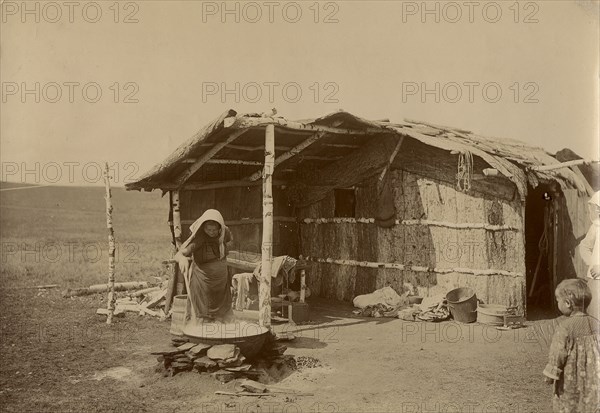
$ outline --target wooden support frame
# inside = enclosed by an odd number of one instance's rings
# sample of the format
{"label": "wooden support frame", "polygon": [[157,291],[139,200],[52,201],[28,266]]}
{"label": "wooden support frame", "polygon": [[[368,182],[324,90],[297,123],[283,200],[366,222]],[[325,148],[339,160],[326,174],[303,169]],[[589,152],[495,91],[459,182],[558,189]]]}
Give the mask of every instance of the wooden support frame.
{"label": "wooden support frame", "polygon": [[582,159],[577,159],[579,160],[574,160],[561,163],[554,164],[542,165],[530,166],[528,169],[535,171],[549,171],[564,168],[568,168],[574,166],[589,164],[594,162],[594,161]]}
{"label": "wooden support frame", "polygon": [[[262,185],[262,181],[251,182],[249,181],[236,180],[234,181],[226,181],[206,183],[192,183],[188,182],[180,189],[185,190],[199,190],[216,189],[234,187],[249,187]],[[284,186],[288,185],[288,182],[280,180],[273,180],[272,183],[273,186]]]}
{"label": "wooden support frame", "polygon": [[[172,218],[172,228],[175,245],[174,250],[175,254],[178,251],[182,243],[182,223],[180,211],[180,194],[178,190],[170,191],[170,206]],[[179,285],[182,285],[177,263],[171,263],[171,277],[168,284],[165,300],[165,308],[164,306],[165,315],[168,314],[172,304],[173,297],[177,294],[181,292]]]}
{"label": "wooden support frame", "polygon": [[[317,132],[312,136],[302,142],[287,152],[277,157],[274,163],[274,167],[296,155],[306,148],[325,136],[325,132]],[[263,174],[263,170],[260,170],[246,178],[251,181],[255,181],[259,179]]]}
{"label": "wooden support frame", "polygon": [[275,146],[274,125],[268,125],[265,130],[265,159],[263,183],[263,230],[261,254],[261,276],[259,286],[259,325],[270,329],[271,325],[271,275],[273,248],[273,207],[272,176],[275,165]]}
{"label": "wooden support frame", "polygon": [[221,164],[228,165],[226,164],[235,165],[241,165],[256,166],[261,165],[264,163],[257,161],[240,160],[230,159],[211,159],[207,161],[206,160],[206,164]]}
{"label": "wooden support frame", "polygon": [[[225,225],[228,226],[244,225],[253,224],[262,224],[264,220],[261,218],[247,218],[249,219],[233,220],[225,221]],[[281,222],[294,223],[294,224],[298,222],[296,218],[292,217],[278,216],[273,216],[273,222]],[[182,224],[192,224],[195,220],[181,220]]]}
{"label": "wooden support frame", "polygon": [[199,158],[182,173],[177,179],[177,184],[179,188],[195,173],[208,161],[222,149],[229,144],[238,138],[248,130],[245,128],[243,129],[239,129],[234,132],[225,140],[216,144],[204,154]]}
{"label": "wooden support frame", "polygon": [[391,155],[387,165],[385,167],[378,178],[378,183],[381,184],[388,172],[394,160],[398,154],[404,139],[404,137],[402,134],[399,138],[394,150]]}
{"label": "wooden support frame", "polygon": [[115,305],[116,301],[115,290],[115,240],[112,216],[113,207],[111,199],[112,197],[110,183],[110,173],[108,163],[106,161],[103,173],[105,188],[106,218],[106,224],[108,232],[108,281],[107,318],[106,323],[111,325],[113,316],[115,312]]}
{"label": "wooden support frame", "polygon": [[[252,146],[239,145],[233,144],[229,144],[226,149],[231,149],[247,151],[253,152],[256,151],[264,151],[264,145]],[[275,149],[278,150],[282,150],[287,151],[291,149],[291,147],[285,146],[276,146]],[[210,147],[214,146],[214,143],[206,143],[204,144],[199,145],[205,147]]]}
{"label": "wooden support frame", "polygon": [[283,118],[278,118],[262,117],[258,118],[254,117],[248,117],[234,118],[225,118],[224,124],[226,127],[234,125],[239,128],[261,128],[267,125],[272,125],[287,129],[294,131],[304,131],[323,132],[340,135],[370,135],[383,134],[387,133],[386,129],[377,127],[367,128],[359,130],[346,129],[313,124],[306,124],[287,120]]}

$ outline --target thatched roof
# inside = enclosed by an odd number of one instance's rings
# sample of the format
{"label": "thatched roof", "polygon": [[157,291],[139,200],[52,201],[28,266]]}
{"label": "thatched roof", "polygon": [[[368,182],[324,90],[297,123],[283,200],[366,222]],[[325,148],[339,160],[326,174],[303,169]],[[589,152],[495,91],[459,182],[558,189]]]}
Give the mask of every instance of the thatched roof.
{"label": "thatched roof", "polygon": [[[393,165],[398,168],[412,163],[412,167],[435,170],[438,164],[456,165],[458,154],[469,152],[473,155],[475,174],[491,167],[499,172],[500,178],[488,177],[492,181],[500,179],[514,184],[523,200],[527,191],[527,183],[535,187],[541,182],[555,181],[563,188],[575,188],[583,194],[591,195],[591,188],[577,167],[539,171],[537,167],[558,164],[557,160],[542,148],[531,146],[516,140],[485,137],[457,128],[434,125],[419,121],[408,120],[398,123],[385,120],[369,121],[343,111],[336,112],[313,120],[291,121],[279,116],[260,114],[239,114],[230,109],[194,135],[173,152],[165,161],[151,169],[137,181],[126,185],[129,190],[169,190],[214,182],[235,180],[253,182],[260,178],[262,169],[265,126],[271,124],[275,125],[276,161],[274,179],[285,182],[296,179],[299,174],[312,170],[332,172],[319,176],[329,182],[311,180],[308,184],[318,186],[336,186],[336,180],[342,186],[358,182],[384,169],[399,137],[404,137],[400,152]],[[348,172],[352,177],[339,173],[342,165],[349,166]]]}

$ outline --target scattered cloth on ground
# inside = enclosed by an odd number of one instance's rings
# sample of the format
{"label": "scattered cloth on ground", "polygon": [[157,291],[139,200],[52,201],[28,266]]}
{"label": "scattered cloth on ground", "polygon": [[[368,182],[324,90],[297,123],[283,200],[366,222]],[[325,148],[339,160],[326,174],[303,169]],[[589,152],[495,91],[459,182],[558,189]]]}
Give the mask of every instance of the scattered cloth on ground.
{"label": "scattered cloth on ground", "polygon": [[428,297],[424,298],[421,304],[416,304],[397,312],[397,317],[403,320],[410,321],[420,321],[437,322],[447,320],[451,316],[444,296],[439,294],[438,296]]}
{"label": "scattered cloth on ground", "polygon": [[392,287],[387,286],[377,290],[372,293],[358,296],[354,298],[353,303],[354,307],[362,309],[371,306],[375,306],[379,304],[383,304],[389,307],[395,308],[402,303],[403,299]]}
{"label": "scattered cloth on ground", "polygon": [[424,298],[422,303],[419,306],[421,312],[416,315],[417,319],[422,321],[437,322],[446,320],[450,318],[450,314],[445,297],[442,294],[437,296],[429,297]]}
{"label": "scattered cloth on ground", "polygon": [[397,294],[393,288],[387,286],[373,292],[374,293],[357,296],[353,301],[354,306],[358,308],[358,310],[353,311],[353,314],[369,317],[397,317],[398,311],[408,306],[408,292],[401,296]]}
{"label": "scattered cloth on ground", "polygon": [[415,321],[418,314],[421,313],[421,309],[417,305],[413,305],[413,306],[404,309],[400,311],[398,311],[398,318],[407,321]]}

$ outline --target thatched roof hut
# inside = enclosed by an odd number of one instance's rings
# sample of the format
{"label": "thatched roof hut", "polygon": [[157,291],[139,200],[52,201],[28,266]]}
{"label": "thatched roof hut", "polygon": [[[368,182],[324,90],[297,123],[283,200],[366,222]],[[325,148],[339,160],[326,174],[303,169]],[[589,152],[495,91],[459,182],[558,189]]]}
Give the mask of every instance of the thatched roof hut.
{"label": "thatched roof hut", "polygon": [[137,181],[127,185],[127,190],[161,190],[171,195],[170,219],[175,243],[186,238],[189,225],[208,208],[220,209],[241,250],[260,251],[262,223],[262,179],[266,125],[275,126],[275,167],[273,175],[274,228],[274,254],[302,255],[314,263],[307,280],[314,294],[344,301],[388,284],[400,291],[407,281],[417,287],[422,295],[439,294],[460,286],[471,286],[482,301],[526,308],[528,301],[551,307],[553,286],[562,279],[583,274],[583,265],[574,249],[588,226],[586,204],[592,190],[576,164],[562,164],[543,149],[513,140],[484,137],[465,130],[408,120],[397,124],[386,120],[370,121],[342,111],[313,120],[293,121],[269,114],[238,114],[231,109],[206,126]]}

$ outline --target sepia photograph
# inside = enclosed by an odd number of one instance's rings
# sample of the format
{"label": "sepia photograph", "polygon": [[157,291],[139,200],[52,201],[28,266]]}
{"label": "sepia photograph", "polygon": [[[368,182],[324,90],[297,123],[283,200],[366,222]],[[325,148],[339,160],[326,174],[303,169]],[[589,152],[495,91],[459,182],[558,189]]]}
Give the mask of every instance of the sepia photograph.
{"label": "sepia photograph", "polygon": [[600,0],[318,0],[276,1],[220,0],[0,0],[0,413],[178,413],[600,413]]}

